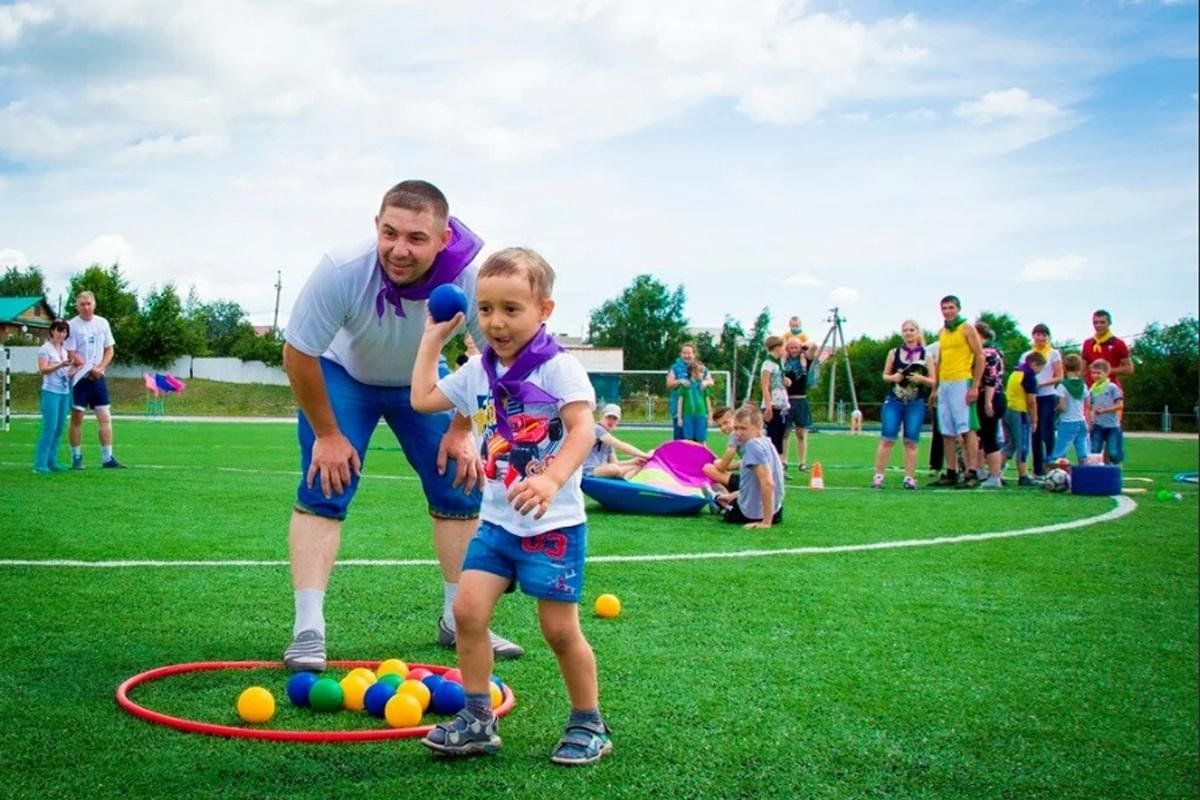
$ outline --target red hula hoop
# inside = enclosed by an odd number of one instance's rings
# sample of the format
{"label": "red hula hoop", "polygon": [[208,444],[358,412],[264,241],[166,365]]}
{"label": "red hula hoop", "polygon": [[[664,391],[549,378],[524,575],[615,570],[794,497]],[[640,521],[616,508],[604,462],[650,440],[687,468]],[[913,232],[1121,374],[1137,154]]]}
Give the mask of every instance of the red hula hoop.
{"label": "red hula hoop", "polygon": [[[138,685],[167,677],[186,673],[235,669],[284,668],[281,661],[214,661],[177,664],[155,668],[130,677],[118,686],[115,695],[117,704],[132,715],[154,723],[186,732],[235,738],[312,743],[338,743],[389,740],[423,736],[432,729],[433,725],[399,728],[335,731],[278,730],[235,726],[195,721],[158,712],[140,705],[129,698],[128,692]],[[503,690],[503,703],[494,710],[498,717],[504,717],[515,706],[515,697],[507,684]],[[378,667],[380,661],[358,660],[329,661],[329,666],[339,668]],[[448,671],[448,666],[414,663],[409,668],[424,668],[438,675]]]}

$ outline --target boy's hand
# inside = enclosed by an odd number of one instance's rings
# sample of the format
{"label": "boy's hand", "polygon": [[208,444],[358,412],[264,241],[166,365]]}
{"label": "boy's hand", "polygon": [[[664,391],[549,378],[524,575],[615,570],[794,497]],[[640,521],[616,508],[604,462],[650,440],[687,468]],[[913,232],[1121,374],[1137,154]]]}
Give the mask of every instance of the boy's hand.
{"label": "boy's hand", "polygon": [[748,523],[743,526],[744,529],[768,529],[772,527],[772,523],[766,519],[755,522]]}
{"label": "boy's hand", "polygon": [[544,474],[529,477],[512,485],[506,494],[506,498],[518,513],[525,515],[533,511],[535,519],[540,519],[546,512],[553,498],[560,488],[553,479]]}
{"label": "boy's hand", "polygon": [[465,320],[465,315],[461,312],[456,313],[454,317],[444,322],[435,322],[427,310],[424,332],[424,336],[428,337],[431,336],[436,337],[437,341],[444,345],[453,335],[455,331]]}

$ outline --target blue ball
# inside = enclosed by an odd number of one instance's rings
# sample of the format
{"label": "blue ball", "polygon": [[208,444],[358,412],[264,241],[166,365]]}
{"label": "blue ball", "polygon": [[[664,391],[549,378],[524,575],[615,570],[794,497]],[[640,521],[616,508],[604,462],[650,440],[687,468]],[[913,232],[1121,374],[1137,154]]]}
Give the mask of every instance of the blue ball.
{"label": "blue ball", "polygon": [[370,715],[380,718],[384,718],[386,704],[396,693],[396,688],[385,682],[377,682],[369,687],[364,696],[364,708]]}
{"label": "blue ball", "polygon": [[466,295],[458,286],[451,284],[444,284],[433,289],[428,299],[428,309],[435,322],[444,322],[453,318],[457,312],[466,312],[468,303]]}
{"label": "blue ball", "polygon": [[491,682],[496,684],[500,688],[502,692],[505,688],[505,684],[499,676],[492,674],[490,677]]}
{"label": "blue ball", "polygon": [[431,696],[435,692],[437,688],[444,680],[440,674],[431,674],[421,679],[422,683],[429,689]]}
{"label": "blue ball", "polygon": [[300,707],[309,707],[309,693],[312,686],[318,679],[318,674],[311,672],[298,672],[289,679],[286,686],[288,696],[293,705]]}
{"label": "blue ball", "polygon": [[435,714],[448,715],[455,714],[465,707],[465,690],[461,685],[452,681],[443,681],[432,694],[430,708]]}

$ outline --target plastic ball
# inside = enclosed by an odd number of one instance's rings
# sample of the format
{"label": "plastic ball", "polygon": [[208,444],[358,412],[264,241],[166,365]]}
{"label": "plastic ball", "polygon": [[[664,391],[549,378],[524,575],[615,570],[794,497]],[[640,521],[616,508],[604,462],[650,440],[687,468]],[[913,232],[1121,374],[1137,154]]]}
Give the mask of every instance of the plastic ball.
{"label": "plastic ball", "polygon": [[309,694],[309,706],[315,710],[322,712],[333,712],[341,709],[344,701],[344,693],[341,685],[332,678],[321,678],[312,685]]}
{"label": "plastic ball", "polygon": [[468,303],[466,295],[461,288],[452,284],[444,284],[433,289],[428,299],[428,309],[435,322],[445,322],[451,319],[459,312],[466,312]]}
{"label": "plastic ball", "polygon": [[462,684],[463,682],[461,670],[457,668],[453,668],[445,671],[441,676],[444,680],[452,681],[456,683]]}
{"label": "plastic ball", "polygon": [[498,686],[502,691],[505,687],[505,682],[498,676],[493,673],[490,677],[490,681]]}
{"label": "plastic ball", "polygon": [[435,713],[443,715],[452,715],[464,708],[466,700],[464,688],[460,684],[444,680],[432,694],[430,709]]}
{"label": "plastic ball", "polygon": [[406,728],[416,726],[420,722],[422,715],[422,710],[417,699],[411,695],[398,692],[386,703],[384,715],[389,725],[394,728]]}
{"label": "plastic ball", "polygon": [[362,711],[364,707],[364,700],[365,694],[372,684],[360,675],[352,672],[344,677],[339,684],[343,693],[343,705],[346,709],[354,711]]}
{"label": "plastic ball", "polygon": [[377,681],[377,677],[375,672],[367,668],[360,667],[352,670],[347,676],[355,676],[359,677],[367,682],[368,686]]}
{"label": "plastic ball", "polygon": [[407,664],[403,661],[399,659],[391,658],[381,662],[375,671],[376,677],[381,678],[386,675],[393,674],[403,679],[407,676],[409,669]]}
{"label": "plastic ball", "polygon": [[384,717],[386,705],[396,693],[396,688],[382,680],[368,688],[364,696],[364,707],[368,714],[380,718]]}
{"label": "plastic ball", "polygon": [[499,707],[502,703],[504,698],[503,693],[499,686],[493,682],[489,682],[489,686],[491,705],[493,709]]}
{"label": "plastic ball", "polygon": [[298,672],[290,677],[286,686],[286,692],[292,704],[298,707],[309,707],[309,693],[312,686],[320,677],[315,673],[309,672]]}
{"label": "plastic ball", "polygon": [[609,619],[615,618],[620,614],[621,608],[621,603],[618,597],[612,594],[602,594],[596,599],[594,608],[596,615],[602,618]]}
{"label": "plastic ball", "polygon": [[441,675],[433,674],[429,674],[419,680],[432,692],[436,691],[437,686],[441,684],[444,680]]}
{"label": "plastic ball", "polygon": [[422,667],[410,669],[406,676],[406,679],[421,680],[430,675],[434,674],[429,670]]}
{"label": "plastic ball", "polygon": [[265,688],[258,686],[253,686],[246,689],[239,695],[236,706],[239,717],[247,723],[264,723],[271,719],[275,713],[276,705],[273,695]]}
{"label": "plastic ball", "polygon": [[421,681],[410,680],[406,680],[396,689],[397,693],[403,693],[411,695],[417,699],[421,706],[422,712],[428,709],[431,703],[432,693],[428,687]]}

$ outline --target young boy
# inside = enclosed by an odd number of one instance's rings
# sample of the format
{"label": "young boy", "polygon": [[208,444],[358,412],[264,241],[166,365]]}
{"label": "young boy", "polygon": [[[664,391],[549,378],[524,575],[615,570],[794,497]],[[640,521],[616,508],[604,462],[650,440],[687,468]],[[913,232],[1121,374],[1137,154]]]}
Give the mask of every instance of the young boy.
{"label": "young boy", "polygon": [[739,472],[732,471],[738,468],[735,462],[738,450],[738,440],[734,430],[734,411],[722,405],[713,412],[713,420],[727,439],[727,444],[722,456],[712,463],[703,466],[702,471],[714,484],[714,490],[718,487],[729,492],[737,492],[740,482]]}
{"label": "young boy", "polygon": [[565,733],[550,756],[558,764],[591,764],[611,751],[611,734],[599,711],[597,670],[594,654],[580,627],[578,604],[581,599],[587,532],[579,469],[595,442],[593,421],[594,393],[584,367],[560,347],[544,326],[555,305],[551,295],[555,273],[539,254],[524,248],[508,248],[491,255],[479,269],[476,293],[479,322],[488,347],[458,371],[438,381],[436,374],[437,354],[464,318],[461,313],[443,324],[427,319],[413,374],[411,397],[413,409],[425,413],[453,408],[471,418],[487,459],[480,528],[468,545],[454,607],[458,661],[466,694],[466,707],[452,719],[438,724],[421,742],[444,755],[459,756],[494,753],[502,744],[491,705],[489,681],[494,661],[487,628],[499,597],[518,583],[523,592],[537,598],[540,628],[556,657],[572,707]]}
{"label": "young boy", "polygon": [[1089,454],[1089,437],[1086,419],[1089,405],[1089,392],[1082,375],[1083,363],[1081,356],[1073,353],[1063,357],[1065,375],[1063,380],[1056,388],[1058,417],[1055,436],[1056,446],[1049,457],[1049,461],[1055,461],[1065,455],[1070,445],[1074,445],[1077,461],[1081,464],[1085,463]]}
{"label": "young boy", "polygon": [[1091,419],[1091,452],[1098,454],[1104,451],[1109,462],[1118,466],[1123,460],[1123,433],[1121,427],[1121,413],[1123,409],[1123,392],[1119,385],[1109,380],[1111,366],[1106,359],[1096,359],[1090,363],[1090,371],[1093,381],[1090,391]]}
{"label": "young boy", "polygon": [[704,443],[707,438],[707,424],[712,411],[711,386],[703,380],[706,369],[705,365],[697,360],[688,365],[688,376],[689,384],[681,389],[677,405],[676,418],[682,429],[684,439]]}
{"label": "young boy", "polygon": [[765,341],[764,346],[766,353],[760,372],[760,385],[762,401],[762,419],[766,426],[766,433],[774,446],[782,463],[785,456],[785,440],[789,403],[784,377],[782,362],[785,355],[785,346],[782,337],[770,336]]}
{"label": "young boy", "polygon": [[[639,472],[650,455],[612,435],[612,431],[619,425],[622,411],[619,405],[608,404],[602,409],[600,422],[595,425],[596,442],[582,465],[583,476],[607,477],[628,480]],[[622,462],[618,461],[615,454],[616,450],[631,456],[633,460]]]}
{"label": "young boy", "polygon": [[767,528],[782,522],[782,510],[784,485],[782,465],[771,442],[764,434],[761,412],[750,404],[738,409],[734,415],[734,431],[739,443],[739,451],[742,459],[738,491],[719,496],[718,502],[731,505],[724,518],[727,523],[741,523],[746,528]]}

